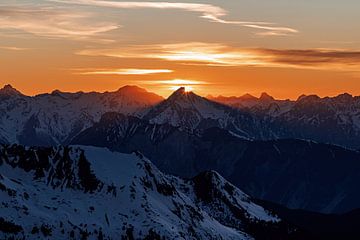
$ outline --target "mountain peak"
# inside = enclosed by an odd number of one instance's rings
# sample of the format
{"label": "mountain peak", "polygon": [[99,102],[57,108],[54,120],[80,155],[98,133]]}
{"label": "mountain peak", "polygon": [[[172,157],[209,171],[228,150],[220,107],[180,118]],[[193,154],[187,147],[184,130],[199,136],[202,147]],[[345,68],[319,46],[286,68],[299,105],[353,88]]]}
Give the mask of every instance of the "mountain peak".
{"label": "mountain peak", "polygon": [[260,97],[259,99],[265,101],[274,101],[275,99],[271,96],[265,92],[263,92]]}
{"label": "mountain peak", "polygon": [[198,95],[193,92],[187,92],[184,87],[181,87],[174,92],[164,101],[149,111],[145,117],[147,119],[152,123],[161,124],[167,123],[173,126],[177,127],[181,127],[184,129],[195,129],[202,120],[207,119],[219,119],[225,115],[225,110],[226,106],[207,99]]}
{"label": "mountain peak", "polygon": [[307,97],[307,95],[303,94],[299,96],[296,101],[299,101]]}
{"label": "mountain peak", "polygon": [[178,92],[183,94],[187,91],[185,91],[185,87],[180,87],[179,89],[174,92]]}
{"label": "mountain peak", "polygon": [[335,97],[336,100],[339,100],[344,102],[348,102],[352,100],[353,98],[354,97],[350,94],[348,93],[345,93],[341,94]]}
{"label": "mountain peak", "polygon": [[57,89],[55,91],[54,89],[51,93],[51,95],[60,95],[64,93],[65,92],[60,91],[62,90]]}
{"label": "mountain peak", "polygon": [[181,87],[179,88],[175,91],[173,93],[170,97],[173,96],[177,96],[181,95],[179,96],[186,94],[186,92],[185,87]]}
{"label": "mountain peak", "polygon": [[145,89],[134,85],[127,85],[120,88],[115,92],[112,93],[116,95],[116,96],[121,97],[126,97],[147,102],[150,104],[156,104],[163,100],[163,97],[151,92],[149,92]]}
{"label": "mountain peak", "polygon": [[7,84],[1,89],[0,90],[0,95],[2,96],[6,96],[6,97],[22,95],[23,94],[9,84]]}
{"label": "mountain peak", "polygon": [[168,100],[172,101],[187,100],[185,99],[196,98],[201,98],[203,97],[199,96],[192,92],[187,92],[185,88],[186,87],[181,87],[174,91],[168,98]]}
{"label": "mountain peak", "polygon": [[129,92],[127,93],[136,92],[147,92],[147,90],[143,88],[141,88],[135,85],[126,85],[122,87],[117,90],[116,92]]}
{"label": "mountain peak", "polygon": [[301,99],[299,96],[299,100],[298,98],[297,102],[302,103],[311,103],[316,102],[322,99],[317,95],[313,94],[309,95],[305,95],[301,96]]}
{"label": "mountain peak", "polygon": [[245,94],[240,97],[240,98],[244,100],[257,100],[255,99],[257,98],[252,95],[248,93]]}

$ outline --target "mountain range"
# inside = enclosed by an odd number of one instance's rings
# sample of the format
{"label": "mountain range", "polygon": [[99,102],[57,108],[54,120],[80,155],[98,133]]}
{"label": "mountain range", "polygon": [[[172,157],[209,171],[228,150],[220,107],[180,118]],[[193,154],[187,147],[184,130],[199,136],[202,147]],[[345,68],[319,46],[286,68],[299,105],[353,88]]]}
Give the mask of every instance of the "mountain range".
{"label": "mountain range", "polygon": [[68,143],[73,137],[83,130],[93,125],[94,122],[98,121],[103,114],[110,111],[114,111],[128,115],[140,115],[148,107],[162,101],[162,97],[134,86],[126,86],[114,92],[96,93],[98,92],[85,93],[81,92],[73,93],[67,93],[56,90],[49,94],[42,94],[31,97],[22,94],[11,86],[6,84],[0,91],[0,141],[4,143],[20,143],[26,145],[43,145],[47,146]]}
{"label": "mountain range", "polygon": [[109,112],[117,112],[127,115],[136,116],[156,124],[169,124],[189,132],[197,132],[210,127],[217,127],[222,128],[241,138],[252,140],[268,140],[293,138],[298,139],[305,139],[342,146],[358,150],[360,143],[360,97],[353,97],[348,94],[343,94],[333,98],[321,98],[314,95],[299,97],[297,101],[283,100],[277,100],[264,93],[259,99],[248,95],[236,98],[217,97],[203,98],[192,92],[185,92],[185,88],[180,88],[167,99],[135,86],[126,86],[115,92],[93,93],[67,93],[57,90],[49,94],[42,94],[32,97],[24,95],[7,84],[0,92],[0,143],[17,143],[27,145],[40,145],[51,146],[59,144],[67,144],[81,132],[97,123],[103,114]]}
{"label": "mountain range", "polygon": [[[264,232],[273,234],[279,239],[295,239],[308,231],[314,232],[304,221],[314,215],[310,211],[325,214],[345,214],[344,219],[353,219],[344,213],[360,208],[360,195],[356,184],[360,179],[360,154],[357,149],[360,145],[360,98],[345,94],[334,97],[302,96],[295,100],[277,100],[265,93],[259,98],[248,95],[240,97],[202,97],[181,87],[166,99],[136,86],[125,86],[114,92],[68,93],[56,90],[49,94],[27,96],[7,84],[0,92],[0,167],[1,199],[6,210],[0,220],[5,228],[0,231],[7,237],[33,239],[50,234],[60,239],[85,237],[112,238],[116,235],[128,239],[167,239],[171,236],[189,236],[193,239],[254,239],[269,239]],[[320,215],[319,224],[326,223],[329,219]],[[307,210],[300,214],[291,209]],[[96,213],[95,206],[103,207]],[[148,221],[154,218],[159,221]]]}

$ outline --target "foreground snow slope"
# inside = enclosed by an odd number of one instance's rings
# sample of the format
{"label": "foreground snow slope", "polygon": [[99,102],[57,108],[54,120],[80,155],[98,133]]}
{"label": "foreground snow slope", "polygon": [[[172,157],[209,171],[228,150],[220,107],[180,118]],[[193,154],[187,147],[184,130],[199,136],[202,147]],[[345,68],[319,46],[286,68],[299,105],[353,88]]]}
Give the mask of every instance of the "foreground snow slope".
{"label": "foreground snow slope", "polygon": [[123,154],[100,148],[80,146],[49,148],[31,148],[14,145],[0,147],[0,238],[39,239],[47,238],[56,239],[82,238],[95,239],[160,239],[160,237],[167,239],[253,239],[250,229],[269,227],[278,224],[280,220],[266,211],[261,206],[254,204],[248,196],[225,180],[215,172],[205,172],[190,180],[184,180],[163,174],[138,152],[131,154]]}

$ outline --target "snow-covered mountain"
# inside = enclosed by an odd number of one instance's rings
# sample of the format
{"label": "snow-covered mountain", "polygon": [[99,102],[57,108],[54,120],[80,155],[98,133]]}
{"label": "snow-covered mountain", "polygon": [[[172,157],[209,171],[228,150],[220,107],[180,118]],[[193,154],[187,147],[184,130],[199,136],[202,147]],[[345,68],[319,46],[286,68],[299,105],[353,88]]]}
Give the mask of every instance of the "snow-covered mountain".
{"label": "snow-covered mountain", "polygon": [[289,138],[308,139],[328,143],[340,145],[356,149],[360,148],[360,97],[344,93],[335,97],[329,97],[321,98],[315,95],[302,95],[296,101],[286,100],[276,100],[265,93],[259,98],[247,95],[242,97],[210,97],[211,100],[236,108],[249,113],[259,119],[262,119],[268,123],[272,132],[274,133],[275,138]]}
{"label": "snow-covered mountain", "polygon": [[293,138],[310,140],[344,146],[355,149],[360,148],[360,97],[354,97],[348,94],[343,94],[332,98],[328,97],[323,98],[313,95],[299,97],[298,101],[284,100],[277,100],[264,92],[259,98],[248,95],[240,97],[209,97],[209,99],[199,96],[192,92],[186,92],[184,88],[180,88],[167,99],[149,110],[143,118],[154,124],[168,124],[192,132],[200,132],[205,129],[216,127],[222,128],[243,139],[256,140],[268,140]]}
{"label": "snow-covered mountain", "polygon": [[275,137],[265,122],[261,119],[255,117],[248,113],[207,99],[192,92],[186,92],[184,88],[180,88],[168,98],[152,108],[143,118],[154,124],[169,124],[173,126],[178,127],[183,130],[191,132],[196,132],[213,127],[218,127],[226,129],[241,138],[250,139],[254,139],[271,138]]}
{"label": "snow-covered mountain", "polygon": [[79,146],[49,148],[41,147],[23,147],[19,145],[0,146],[0,202],[1,206],[0,227],[0,238],[34,239],[145,239],[262,239],[264,233],[268,236],[291,236],[292,230],[277,217],[253,202],[251,198],[235,187],[214,171],[205,172],[192,179],[185,180],[162,173],[140,153],[122,154],[102,148]]}
{"label": "snow-covered mountain", "polygon": [[235,136],[243,139],[256,140],[266,140],[296,138],[340,145],[355,149],[360,148],[360,98],[345,94],[332,98],[320,98],[316,96],[301,96],[297,101],[283,100],[276,100],[264,92],[259,99],[249,95],[241,97],[210,97],[211,101],[192,92],[186,92],[184,88],[180,88],[164,101],[161,97],[134,86],[126,86],[115,92],[93,93],[67,93],[56,90],[49,94],[43,94],[33,97],[25,96],[8,84],[0,92],[0,143],[18,143],[26,145],[48,145],[67,144],[75,137],[86,129],[91,127],[100,120],[102,115],[109,112],[113,112],[140,117],[151,124],[172,126],[186,132],[201,134],[203,130],[214,127],[225,129]]}
{"label": "snow-covered mountain", "polygon": [[226,106],[210,101],[197,95],[192,92],[186,92],[185,88],[181,87],[176,91],[167,99],[156,106],[144,117],[150,120],[150,123],[162,124],[166,123],[170,124],[174,126],[178,126],[190,129],[194,129],[198,127],[202,120],[207,119],[217,120],[220,119],[226,119],[229,114],[228,110],[229,110]]}
{"label": "snow-covered mountain", "polygon": [[0,142],[7,143],[19,143],[27,145],[55,145],[69,142],[75,136],[83,130],[93,125],[94,122],[98,121],[103,114],[110,111],[114,111],[128,115],[137,115],[149,107],[161,101],[161,97],[145,90],[134,86],[126,86],[115,92],[111,92],[99,93],[95,92],[87,93],[80,92],[76,93],[67,93],[56,90],[49,94],[43,94],[32,97],[24,95],[7,84],[0,92]]}

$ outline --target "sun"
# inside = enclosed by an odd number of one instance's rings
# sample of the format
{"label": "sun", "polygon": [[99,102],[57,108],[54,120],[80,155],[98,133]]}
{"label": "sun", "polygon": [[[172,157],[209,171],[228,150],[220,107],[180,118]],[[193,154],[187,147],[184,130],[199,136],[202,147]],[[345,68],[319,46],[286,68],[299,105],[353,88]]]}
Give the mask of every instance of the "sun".
{"label": "sun", "polygon": [[169,85],[170,85],[169,89],[174,91],[180,88],[180,87],[184,87],[185,88],[185,92],[189,92],[194,90],[195,88],[195,86],[200,86],[198,85],[204,84],[204,82],[192,80],[180,79],[174,79],[172,80],[162,82]]}
{"label": "sun", "polygon": [[175,91],[182,87],[186,88],[185,89],[185,92],[190,92],[194,90],[194,87],[193,86],[179,85],[175,85],[173,86],[172,87],[171,85],[170,90]]}

